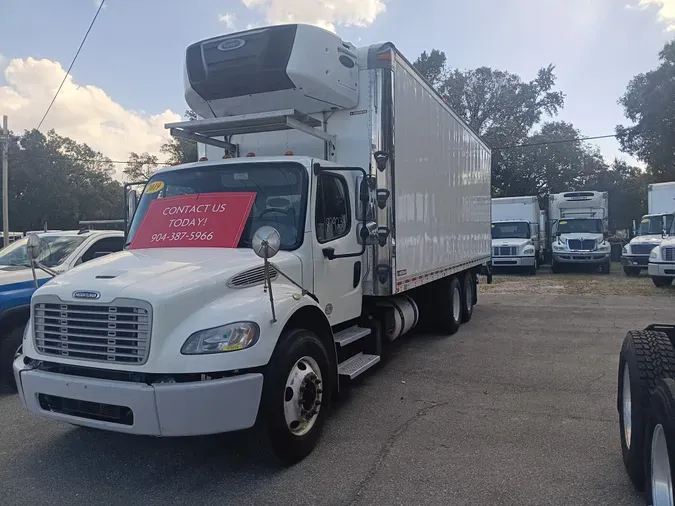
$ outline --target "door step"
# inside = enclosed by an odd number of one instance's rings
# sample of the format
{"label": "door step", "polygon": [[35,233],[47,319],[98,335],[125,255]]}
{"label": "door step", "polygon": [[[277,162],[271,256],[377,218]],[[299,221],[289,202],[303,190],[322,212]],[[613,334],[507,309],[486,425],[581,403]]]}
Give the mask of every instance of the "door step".
{"label": "door step", "polygon": [[364,328],[356,326],[353,326],[338,332],[334,335],[334,340],[339,346],[343,347],[371,334],[371,328]]}
{"label": "door step", "polygon": [[339,376],[353,379],[360,375],[381,361],[379,355],[364,354],[363,352],[357,354],[345,361],[339,364],[338,369]]}

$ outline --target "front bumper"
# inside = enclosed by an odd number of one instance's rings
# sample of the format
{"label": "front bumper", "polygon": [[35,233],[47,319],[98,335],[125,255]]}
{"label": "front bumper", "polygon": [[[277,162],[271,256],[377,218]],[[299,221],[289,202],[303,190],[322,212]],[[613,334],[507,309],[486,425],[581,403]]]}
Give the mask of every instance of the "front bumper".
{"label": "front bumper", "polygon": [[531,267],[535,265],[535,256],[506,257],[496,256],[492,256],[492,263],[494,267]]}
{"label": "front bumper", "polygon": [[643,269],[647,268],[649,264],[649,255],[621,255],[621,261],[622,265],[626,267],[639,267]]}
{"label": "front bumper", "polygon": [[190,436],[222,433],[250,428],[255,424],[262,392],[263,374],[254,373],[206,381],[150,384],[76,376],[38,370],[24,363],[24,355],[14,361],[14,372],[19,395],[24,405],[30,412],[43,417],[99,429],[141,435],[164,436]]}
{"label": "front bumper", "polygon": [[558,263],[589,264],[602,264],[610,260],[610,252],[553,252],[553,260]]}
{"label": "front bumper", "polygon": [[648,273],[650,276],[663,277],[675,277],[675,263],[652,263],[650,262],[648,266]]}

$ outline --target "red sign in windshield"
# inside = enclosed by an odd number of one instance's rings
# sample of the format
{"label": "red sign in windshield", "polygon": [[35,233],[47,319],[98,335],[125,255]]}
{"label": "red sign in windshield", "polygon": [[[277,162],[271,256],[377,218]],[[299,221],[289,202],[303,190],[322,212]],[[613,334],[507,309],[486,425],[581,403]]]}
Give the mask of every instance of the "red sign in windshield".
{"label": "red sign in windshield", "polygon": [[130,245],[130,249],[162,248],[173,247],[202,247],[233,248],[237,247],[256,196],[255,192],[239,193],[212,193],[163,198],[152,201]]}

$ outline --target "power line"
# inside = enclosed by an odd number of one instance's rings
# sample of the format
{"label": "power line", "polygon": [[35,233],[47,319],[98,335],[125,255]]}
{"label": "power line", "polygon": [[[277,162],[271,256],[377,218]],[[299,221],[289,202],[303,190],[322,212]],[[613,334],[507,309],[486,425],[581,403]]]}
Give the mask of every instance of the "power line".
{"label": "power line", "polygon": [[71,71],[74,64],[77,59],[82,48],[98,16],[104,5],[105,0],[101,0],[98,8],[90,24],[68,69],[65,75],[52,100],[38,125],[36,130],[39,130],[41,126],[51,109],[54,103]]}

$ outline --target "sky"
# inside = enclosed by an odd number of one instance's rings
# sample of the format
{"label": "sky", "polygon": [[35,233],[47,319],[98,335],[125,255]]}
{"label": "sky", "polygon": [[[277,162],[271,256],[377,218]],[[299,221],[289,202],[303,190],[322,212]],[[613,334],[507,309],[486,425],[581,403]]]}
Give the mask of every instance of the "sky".
{"label": "sky", "polygon": [[[308,22],[328,28],[358,46],[391,41],[412,61],[423,51],[438,48],[446,53],[450,67],[464,69],[487,66],[516,73],[526,80],[534,78],[538,69],[551,63],[556,66],[557,89],[566,93],[566,105],[556,119],[572,122],[586,136],[612,134],[617,123],[627,124],[618,101],[632,76],[656,68],[663,44],[675,37],[675,0],[107,0],[63,88],[41,128],[43,132],[53,128],[60,134],[84,142],[114,160],[126,160],[130,151],[156,153],[168,136],[163,124],[180,119],[185,109],[183,79],[184,50],[190,43],[254,26],[287,22]],[[0,0],[0,114],[8,114],[10,127],[15,133],[37,126],[60,83],[101,0]],[[618,143],[611,139],[595,141],[606,157],[635,161],[620,152]]]}

